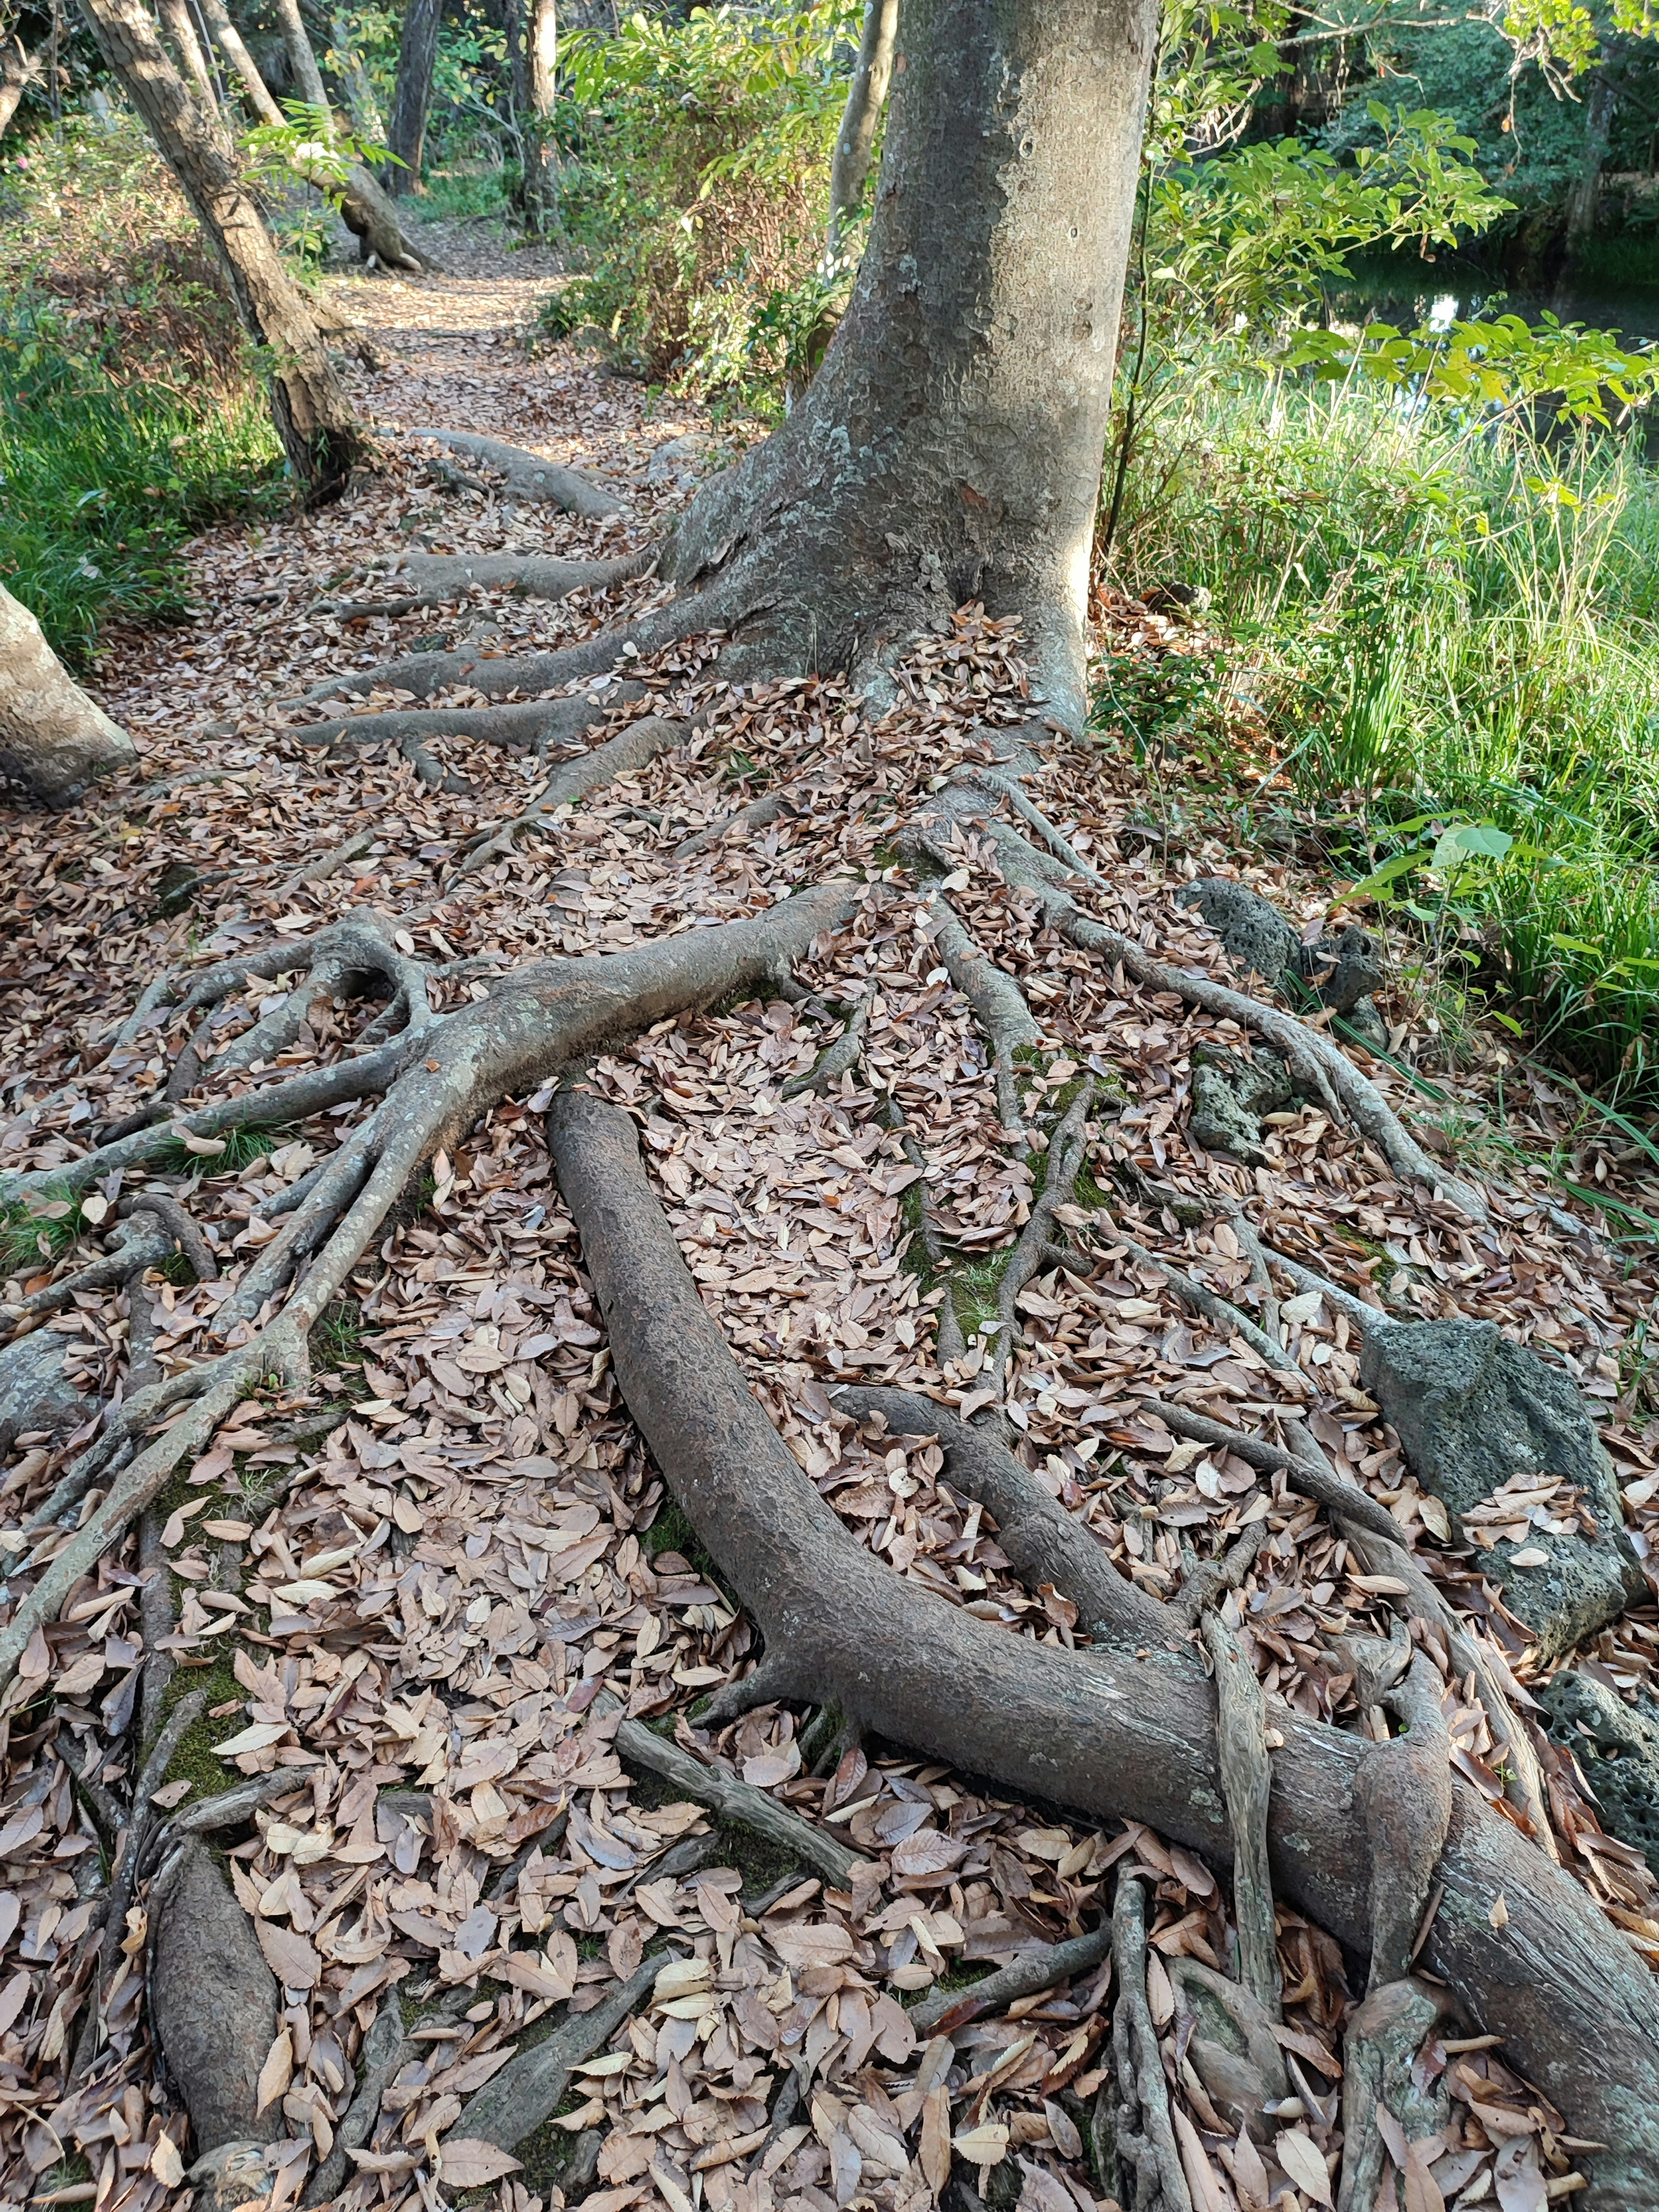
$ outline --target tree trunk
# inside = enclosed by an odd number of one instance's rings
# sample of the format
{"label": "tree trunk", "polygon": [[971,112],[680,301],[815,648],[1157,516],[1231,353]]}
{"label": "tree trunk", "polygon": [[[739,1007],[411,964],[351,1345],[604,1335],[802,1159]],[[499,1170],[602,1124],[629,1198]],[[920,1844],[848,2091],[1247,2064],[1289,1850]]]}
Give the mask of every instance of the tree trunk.
{"label": "tree trunk", "polygon": [[697,496],[666,552],[672,580],[706,592],[745,665],[848,669],[873,682],[913,636],[967,599],[1024,618],[1037,696],[1069,726],[1084,720],[1085,605],[1156,11],[1149,0],[1054,0],[1014,7],[983,0],[902,0],[877,210],[853,301],[808,395],[781,429]]}
{"label": "tree trunk", "polygon": [[137,757],[130,738],[72,680],[52,651],[33,615],[0,584],[0,773],[53,805],[68,804],[94,776],[132,763]]}
{"label": "tree trunk", "polygon": [[286,121],[282,110],[264,80],[250,52],[229,16],[223,0],[201,0],[210,35],[234,67],[253,109],[262,123],[280,127]]}
{"label": "tree trunk", "polygon": [[554,95],[556,55],[556,15],[554,0],[506,0],[504,17],[514,125],[521,156],[522,177],[520,200],[528,230],[537,234],[556,221],[556,165],[549,138]]}
{"label": "tree trunk", "polygon": [[1578,172],[1567,202],[1564,258],[1559,283],[1565,287],[1576,272],[1594,235],[1600,204],[1601,170],[1607,157],[1618,95],[1606,65],[1593,70],[1584,97],[1584,138]]}
{"label": "tree trunk", "polygon": [[211,71],[190,13],[189,0],[160,0],[159,10],[165,28],[183,65],[196,85],[208,118],[217,119],[220,102]]}
{"label": "tree trunk", "polygon": [[363,447],[358,422],[306,301],[283,267],[268,228],[242,185],[228,149],[200,113],[165,54],[141,0],[81,0],[82,10],[108,64],[118,76],[227,271],[244,325],[269,356],[273,415],[289,461],[307,499],[313,502],[338,495]]}
{"label": "tree trunk", "polygon": [[520,19],[523,35],[517,62],[515,95],[520,109],[520,138],[523,149],[525,212],[530,229],[538,234],[558,229],[559,175],[557,157],[551,136],[556,91],[557,47],[557,0],[524,0]]}
{"label": "tree trunk", "polygon": [[0,137],[3,137],[15,115],[25,89],[40,76],[43,65],[39,55],[27,53],[19,41],[13,40],[0,54]]}
{"label": "tree trunk", "polygon": [[325,118],[331,116],[330,105],[313,46],[302,20],[297,0],[273,0],[301,100],[320,111]]}
{"label": "tree trunk", "polygon": [[441,0],[408,0],[403,26],[388,142],[394,161],[387,167],[386,190],[399,197],[416,188],[420,178],[425,129],[435,63]]}
{"label": "tree trunk", "polygon": [[861,199],[866,185],[878,121],[889,89],[898,15],[898,0],[867,0],[860,44],[832,160],[826,251],[827,265],[832,272],[840,264],[842,235]]}

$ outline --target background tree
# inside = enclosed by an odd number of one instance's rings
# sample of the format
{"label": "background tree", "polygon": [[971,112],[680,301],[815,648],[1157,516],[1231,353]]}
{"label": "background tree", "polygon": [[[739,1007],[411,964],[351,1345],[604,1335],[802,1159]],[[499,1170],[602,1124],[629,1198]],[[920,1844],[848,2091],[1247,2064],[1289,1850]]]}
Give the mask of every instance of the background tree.
{"label": "background tree", "polygon": [[387,167],[386,188],[399,197],[416,189],[420,179],[427,120],[436,58],[442,0],[407,0],[399,41],[397,73],[388,135],[388,148],[395,159]]}
{"label": "background tree", "polygon": [[881,110],[889,90],[898,16],[898,0],[867,0],[860,44],[832,161],[826,244],[826,258],[832,269],[842,258],[842,235],[863,197]]}
{"label": "background tree", "polygon": [[248,195],[222,131],[205,118],[167,58],[141,0],[82,0],[82,10],[106,60],[118,79],[182,189],[223,267],[245,326],[268,360],[273,416],[297,481],[311,500],[327,499],[338,492],[362,450],[361,432],[351,404],[330,360],[316,320],[283,263],[263,216]]}

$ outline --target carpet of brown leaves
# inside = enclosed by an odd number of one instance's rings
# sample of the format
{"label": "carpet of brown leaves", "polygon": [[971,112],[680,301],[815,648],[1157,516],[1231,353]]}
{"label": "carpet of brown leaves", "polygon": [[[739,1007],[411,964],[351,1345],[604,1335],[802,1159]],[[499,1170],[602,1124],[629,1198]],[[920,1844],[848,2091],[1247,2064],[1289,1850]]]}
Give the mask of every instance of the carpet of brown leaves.
{"label": "carpet of brown leaves", "polygon": [[[1022,2212],[1104,2212],[1087,2153],[1111,1969],[920,2039],[904,2000],[1093,1923],[1109,1868],[1139,1865],[1156,1884],[1152,2010],[1191,2125],[1182,2130],[1195,2203],[1328,2205],[1338,2148],[1341,2033],[1352,1987],[1335,1947],[1280,1911],[1294,2112],[1275,2153],[1215,2126],[1176,2043],[1164,1956],[1231,1965],[1229,1901],[1214,1876],[1143,1828],[1097,1833],[974,1779],[867,1744],[826,1778],[806,1771],[800,1715],[771,1707],[711,1740],[690,1709],[742,1668],[750,1632],[648,1463],[609,1375],[592,1295],[550,1171],[536,1097],[506,1101],[410,1195],[337,1316],[313,1389],[250,1400],[164,1503],[178,1687],[216,1696],[158,1802],[191,1802],[237,1774],[284,1772],[255,1834],[230,1854],[236,1892],[288,1996],[264,2085],[282,2112],[268,2212],[285,2212],[328,2153],[376,2009],[394,1989],[421,2029],[342,2202],[436,2206],[474,2182],[510,2212],[560,2203],[535,2143],[514,2172],[456,2147],[466,2097],[558,2006],[589,2008],[666,1931],[696,1960],[617,2033],[552,2136],[604,2130],[592,2211],[921,2207],[954,2163]],[[975,1257],[995,1255],[1028,1216],[1033,1178],[1000,1143],[984,1044],[948,984],[890,838],[930,783],[1022,710],[1016,638],[969,611],[916,656],[881,719],[827,681],[742,688],[695,641],[649,671],[652,694],[610,726],[665,703],[702,721],[683,749],[446,889],[444,866],[478,827],[516,811],[536,766],[477,745],[439,746],[462,791],[434,792],[374,751],[343,766],[301,743],[303,713],[282,702],[433,635],[562,641],[611,620],[622,599],[551,607],[507,601],[351,626],[307,613],[352,561],[419,537],[437,548],[615,551],[636,541],[679,495],[644,479],[651,447],[694,427],[567,349],[526,364],[493,307],[441,286],[386,287],[378,317],[398,367],[364,387],[378,420],[488,429],[628,479],[629,519],[611,525],[442,489],[404,447],[340,507],[264,529],[216,532],[197,548],[203,617],[188,629],[120,641],[103,689],[144,744],[143,767],[67,816],[9,818],[0,1164],[49,1167],[163,1082],[179,1037],[157,1020],[113,1052],[108,1042],[146,984],[368,904],[397,917],[403,943],[434,960],[584,955],[762,909],[794,886],[853,864],[873,885],[855,923],[805,980],[870,1008],[864,1061],[825,1096],[784,1099],[832,1033],[799,1008],[757,1002],[667,1025],[602,1060],[591,1080],[634,1112],[664,1204],[711,1310],[807,1474],[892,1568],[945,1602],[1069,1647],[1076,1614],[1018,1583],[927,1438],[858,1433],[830,1408],[836,1378],[894,1382],[969,1411],[986,1401],[984,1342],[946,1367],[933,1330],[941,1291],[916,1273],[918,1206]],[[1021,1297],[1006,1413],[1029,1463],[1127,1572],[1167,1596],[1200,1557],[1264,1518],[1271,1534],[1228,1613],[1268,1688],[1302,1711],[1356,1724],[1334,1638],[1386,1617],[1316,1509],[1226,1455],[1176,1441],[1141,1401],[1164,1395],[1267,1431],[1299,1413],[1391,1511],[1427,1566],[1523,1679],[1524,1640],[1484,1579],[1478,1550],[1455,1554],[1365,1394],[1341,1315],[1286,1296],[1298,1375],[1275,1373],[1135,1265],[1108,1224],[1079,1233],[1092,1264],[1034,1281]],[[1184,1133],[1189,1054],[1199,1041],[1243,1041],[1172,998],[1147,997],[1040,927],[988,847],[963,838],[951,894],[976,939],[1023,983],[1055,1058],[1026,1085],[1033,1109],[1082,1070],[1123,1091],[1095,1123],[1092,1174],[1130,1161],[1178,1190],[1246,1202],[1268,1238],[1403,1311],[1486,1316],[1547,1347],[1603,1408],[1639,1545],[1653,1521],[1659,1453],[1619,1398],[1620,1355],[1645,1299],[1589,1223],[1511,1161],[1479,1232],[1311,1107],[1269,1131],[1270,1165],[1252,1172],[1195,1152]],[[178,2201],[185,2124],[158,2076],[143,2006],[144,1905],[137,1906],[89,2072],[70,2079],[95,1940],[100,1843],[70,1769],[128,1781],[143,1650],[134,1544],[78,1585],[57,1626],[36,1638],[0,1723],[0,2142],[12,2198],[135,2212]],[[1304,922],[1322,891],[1215,839],[1155,843],[1125,833],[1143,797],[1111,749],[1060,748],[1032,791],[1110,889],[1098,911],[1183,967],[1228,964],[1170,894],[1194,873],[1239,869]],[[1403,2202],[1536,2207],[1573,2168],[1557,2114],[1489,2049],[1431,2044],[1454,2115],[1439,2138],[1404,2152]],[[336,1142],[360,1109],[279,1134],[273,1150],[226,1167],[210,1148],[164,1183],[187,1203],[216,1249],[219,1279],[151,1279],[161,1355],[173,1367],[214,1348],[219,1306],[275,1232],[264,1208]],[[601,1689],[866,1855],[869,1879],[830,1893],[789,1864],[736,1857],[701,1808],[629,1779]],[[1601,1834],[1570,1771],[1554,1760],[1552,1797],[1577,1873],[1658,1961],[1659,1910],[1637,1856]],[[131,1324],[125,1296],[90,1293],[52,1326],[69,1339],[94,1433]],[[1111,1198],[1123,1225],[1248,1304],[1249,1265],[1225,1224],[1190,1230]],[[791,815],[678,863],[674,848],[765,785],[787,786]],[[1473,1686],[1448,1680],[1460,1773],[1494,1802],[1502,1789]],[[1592,1662],[1622,1689],[1646,1681],[1659,1642],[1650,1607],[1603,1638]],[[45,1495],[70,1447],[25,1437],[4,1484],[14,1525]],[[348,1054],[365,1015],[319,1000],[284,1067]],[[1473,1114],[1495,1113],[1498,1048],[1445,1079]],[[327,879],[295,887],[308,863],[367,829],[373,842]],[[918,1171],[890,1132],[876,1089],[891,1092],[926,1159]],[[768,2106],[794,2069],[805,2092],[793,2121],[769,2136]],[[216,1033],[246,1025],[261,995],[228,1001]],[[1562,1502],[1506,1497],[1506,1528]],[[1412,1096],[1386,1066],[1372,1072],[1404,1111]]]}

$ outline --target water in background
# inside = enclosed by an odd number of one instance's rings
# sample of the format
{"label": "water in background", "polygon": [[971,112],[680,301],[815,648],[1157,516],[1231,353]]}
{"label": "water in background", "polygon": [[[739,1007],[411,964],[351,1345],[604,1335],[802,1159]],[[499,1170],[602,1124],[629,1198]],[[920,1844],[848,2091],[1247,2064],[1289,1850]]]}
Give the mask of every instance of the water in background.
{"label": "water in background", "polygon": [[1327,290],[1328,313],[1332,322],[1347,325],[1381,320],[1405,331],[1430,324],[1443,329],[1457,319],[1486,320],[1512,313],[1534,325],[1548,312],[1562,321],[1621,333],[1627,343],[1659,342],[1659,284],[1587,283],[1583,289],[1553,294],[1522,289],[1508,290],[1491,273],[1455,256],[1443,256],[1432,264],[1396,259],[1357,266],[1351,279]]}

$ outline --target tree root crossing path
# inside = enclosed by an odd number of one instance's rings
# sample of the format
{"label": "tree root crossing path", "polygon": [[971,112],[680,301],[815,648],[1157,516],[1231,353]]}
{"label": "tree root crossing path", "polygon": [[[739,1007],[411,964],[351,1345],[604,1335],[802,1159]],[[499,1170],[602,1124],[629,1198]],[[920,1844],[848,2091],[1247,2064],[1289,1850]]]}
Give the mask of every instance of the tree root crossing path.
{"label": "tree root crossing path", "polygon": [[[352,371],[382,460],[336,507],[198,545],[199,620],[111,653],[100,690],[143,757],[69,813],[11,812],[1,1198],[6,1207],[0,2058],[5,2193],[44,2203],[402,2205],[800,2208],[1135,2208],[1659,2206],[1659,1899],[1641,1850],[1605,1832],[1583,1774],[1540,1727],[1540,1698],[1571,1641],[1614,1691],[1646,1683],[1659,1644],[1642,1568],[1659,1476],[1619,1364],[1649,1294],[1544,1176],[1549,1097],[1529,1098],[1540,1158],[1449,1144],[1406,1079],[1413,1005],[1382,991],[1396,1054],[1374,1054],[1235,963],[1188,890],[1246,878],[1303,938],[1330,887],[1158,811],[1118,740],[1044,709],[1018,616],[939,603],[843,678],[791,660],[707,574],[678,594],[662,558],[756,440],[605,374],[569,345],[527,356],[502,315],[526,291],[491,272],[352,289],[385,368]],[[1533,1459],[1499,1515],[1443,1504],[1412,1360],[1472,1329],[1547,1369],[1606,1449],[1607,1498]],[[1195,1067],[1273,1052],[1294,1093],[1247,1168],[1190,1134]],[[1577,1541],[1623,1505],[1615,1601],[1557,1634],[1496,1559]],[[1435,1113],[1486,1126],[1502,1057],[1477,1043]],[[1132,651],[1175,650],[1170,626],[1120,605]]]}

